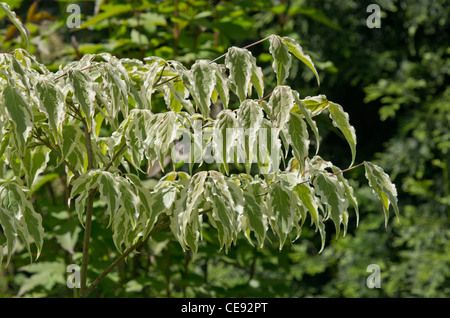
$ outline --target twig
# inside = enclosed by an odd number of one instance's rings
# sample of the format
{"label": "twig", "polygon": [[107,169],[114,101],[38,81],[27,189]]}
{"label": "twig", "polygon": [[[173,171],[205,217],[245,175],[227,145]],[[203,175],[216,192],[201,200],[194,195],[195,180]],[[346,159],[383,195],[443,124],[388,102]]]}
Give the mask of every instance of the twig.
{"label": "twig", "polygon": [[[92,68],[101,64],[102,63],[96,63],[98,64],[94,64],[84,68],[80,69],[82,71]],[[61,75],[58,76],[54,79],[55,81],[67,75],[68,74],[65,70]]]}
{"label": "twig", "polygon": [[127,144],[126,141],[121,147],[114,155],[111,160],[104,169],[106,171],[108,171],[110,167],[114,164],[114,162],[125,148],[126,148]]}

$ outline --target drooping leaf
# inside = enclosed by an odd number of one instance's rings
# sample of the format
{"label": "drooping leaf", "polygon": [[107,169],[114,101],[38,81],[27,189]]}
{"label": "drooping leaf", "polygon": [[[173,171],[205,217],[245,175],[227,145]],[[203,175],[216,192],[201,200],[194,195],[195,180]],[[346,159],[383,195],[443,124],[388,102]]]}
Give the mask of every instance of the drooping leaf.
{"label": "drooping leaf", "polygon": [[36,90],[38,98],[39,104],[39,109],[44,112],[47,116],[49,124],[52,130],[55,140],[61,142],[62,132],[62,124],[65,119],[66,107],[64,101],[64,97],[63,93],[59,87],[53,83],[47,80],[42,80],[37,82],[36,86]]}
{"label": "drooping leaf", "polygon": [[267,205],[270,210],[268,213],[273,217],[272,227],[273,227],[275,232],[279,237],[279,249],[281,250],[289,233],[290,233],[294,226],[295,213],[295,209],[291,205],[291,199],[290,194],[283,186],[278,183],[274,183],[271,187],[268,197]]}
{"label": "drooping leaf", "polygon": [[267,221],[265,216],[263,215],[261,207],[257,202],[253,195],[250,193],[243,193],[245,203],[243,212],[247,220],[249,225],[249,229],[253,231],[257,240],[259,248],[262,248],[263,246],[267,229]]}
{"label": "drooping leaf", "polygon": [[219,65],[215,63],[211,63],[210,66],[214,69],[216,78],[216,84],[215,89],[220,97],[222,102],[223,108],[226,109],[228,108],[229,100],[229,93],[228,80],[225,73],[223,65]]}
{"label": "drooping leaf", "polygon": [[291,88],[288,86],[277,86],[273,91],[272,95],[270,96],[269,103],[271,106],[271,111],[272,121],[274,122],[274,126],[280,129],[289,121],[290,111],[294,104],[293,105],[294,100],[291,92]]}
{"label": "drooping leaf", "polygon": [[0,180],[0,225],[6,238],[7,252],[7,263],[9,263],[13,250],[19,237],[27,248],[31,260],[32,255],[29,244],[34,243],[37,249],[37,254],[36,258],[39,257],[43,244],[44,232],[41,215],[35,211],[25,192],[27,190],[19,184],[13,181]]}
{"label": "drooping leaf", "polygon": [[292,63],[292,59],[288,47],[282,39],[282,38],[276,35],[271,35],[269,41],[270,39],[270,46],[269,50],[272,55],[273,59],[272,66],[277,76],[277,85],[283,85],[285,81],[289,75],[289,71]]}
{"label": "drooping leaf", "polygon": [[27,45],[27,52],[29,49],[29,41],[26,29],[25,28],[22,23],[17,17],[14,11],[12,11],[7,3],[1,2],[0,1],[0,6],[6,14],[10,20],[17,28],[19,30]]}
{"label": "drooping leaf", "polygon": [[6,115],[10,121],[14,129],[14,132],[13,136],[18,150],[21,155],[23,155],[25,151],[26,143],[32,129],[33,121],[33,115],[31,107],[19,90],[18,87],[13,87],[9,85],[3,89],[1,97],[5,107]]}
{"label": "drooping leaf", "polygon": [[211,104],[211,100],[212,94],[216,85],[216,73],[208,61],[204,60],[199,60],[194,63],[191,69],[192,74],[194,82],[196,88],[195,92],[197,97],[196,102],[198,103],[197,107],[199,108],[200,112],[205,118],[209,116],[209,109]]}
{"label": "drooping leaf", "polygon": [[364,162],[365,170],[365,175],[368,181],[369,181],[369,185],[377,195],[381,201],[383,209],[385,216],[385,225],[387,228],[387,224],[389,215],[389,207],[392,203],[398,221],[399,219],[399,211],[397,203],[397,192],[395,184],[392,183],[388,175],[384,172],[382,168],[376,165],[366,161]]}
{"label": "drooping leaf", "polygon": [[320,81],[319,76],[315,67],[311,59],[308,55],[304,53],[302,48],[294,39],[287,37],[282,37],[281,40],[287,47],[290,52],[291,53],[297,58],[311,69],[314,73],[316,77],[318,85],[320,86]]}
{"label": "drooping leaf", "polygon": [[235,47],[230,47],[225,59],[225,64],[228,69],[230,73],[229,78],[233,92],[239,97],[240,102],[243,102],[246,98],[249,88],[251,82],[252,74],[252,66],[251,59],[252,55],[248,50]]}
{"label": "drooping leaf", "polygon": [[73,95],[74,99],[80,106],[84,114],[88,127],[89,131],[92,131],[93,126],[94,110],[94,102],[96,94],[92,86],[92,82],[86,73],[80,70],[76,69],[72,69],[68,71],[69,79],[73,89]]}
{"label": "drooping leaf", "polygon": [[355,160],[356,156],[356,133],[354,127],[350,125],[348,113],[346,113],[340,105],[332,102],[329,102],[328,108],[330,113],[330,117],[334,126],[338,128],[342,133],[347,141],[350,147],[352,156],[350,167],[352,166]]}
{"label": "drooping leaf", "polygon": [[24,167],[27,184],[30,189],[33,187],[38,176],[40,174],[46,169],[49,158],[50,150],[45,146],[37,146],[28,150],[25,155],[22,161]]}
{"label": "drooping leaf", "polygon": [[[345,179],[342,173],[337,173],[339,174],[336,174],[337,179],[344,185],[345,193],[349,202],[353,207],[355,211],[356,215],[356,226],[358,226],[359,222],[359,209],[357,199],[354,193],[353,187],[350,185],[347,179]],[[337,167],[333,166],[331,170],[335,173],[339,172],[341,170]]]}
{"label": "drooping leaf", "polygon": [[328,208],[330,216],[334,223],[336,231],[336,237],[338,237],[340,232],[340,225],[343,221],[343,217],[342,215],[344,211],[347,211],[348,205],[348,200],[346,199],[344,186],[338,180],[336,176],[329,176],[323,173],[318,173],[316,177],[314,178],[313,183],[315,191],[319,194],[321,200]]}
{"label": "drooping leaf", "polygon": [[229,110],[223,110],[218,114],[214,123],[213,130],[213,145],[215,161],[220,167],[224,167],[226,175],[229,173],[228,167],[228,163],[232,161],[231,155],[235,147],[236,129],[237,123],[236,114]]}
{"label": "drooping leaf", "polygon": [[288,122],[289,132],[293,153],[299,164],[299,169],[302,174],[305,170],[305,158],[308,157],[309,141],[309,136],[306,123],[301,116],[296,113],[291,113],[289,123]]}
{"label": "drooping leaf", "polygon": [[302,204],[309,212],[311,216],[312,220],[316,226],[317,228],[319,225],[319,210],[318,206],[317,199],[315,196],[314,191],[309,185],[305,183],[297,184],[294,188],[295,193],[298,197]]}
{"label": "drooping leaf", "polygon": [[257,134],[261,127],[262,120],[264,115],[262,108],[259,103],[253,100],[245,100],[240,106],[237,112],[238,127],[243,129],[240,131],[242,136],[238,136],[240,143],[244,146],[245,154],[245,164],[248,174],[250,171],[251,164],[255,161],[257,148],[256,142],[257,140]]}
{"label": "drooping leaf", "polygon": [[316,122],[311,118],[313,117],[312,113],[300,99],[297,91],[292,91],[295,103],[295,105],[292,109],[292,111],[294,111],[298,112],[296,108],[298,108],[298,109],[305,119],[313,132],[315,136],[316,142],[316,156],[318,152],[320,145],[320,141],[318,128]]}

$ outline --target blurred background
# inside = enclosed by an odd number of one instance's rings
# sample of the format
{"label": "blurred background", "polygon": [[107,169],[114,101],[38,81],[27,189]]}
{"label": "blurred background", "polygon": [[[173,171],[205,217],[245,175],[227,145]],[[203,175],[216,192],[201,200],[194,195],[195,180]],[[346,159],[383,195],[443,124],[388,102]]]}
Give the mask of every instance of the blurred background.
{"label": "blurred background", "polygon": [[[386,230],[381,206],[367,185],[361,168],[346,173],[355,188],[360,207],[360,222],[357,228],[355,215],[351,215],[347,237],[335,238],[333,228],[328,229],[325,250],[319,255],[320,237],[305,227],[299,240],[278,250],[277,244],[268,243],[263,250],[254,249],[244,237],[227,254],[219,250],[215,235],[206,228],[196,259],[184,252],[169,233],[161,232],[105,280],[91,296],[98,297],[450,297],[450,153],[449,25],[450,7],[447,0],[339,0],[294,0],[230,1],[196,0],[148,1],[144,0],[42,1],[11,0],[7,2],[26,26],[31,42],[29,51],[52,71],[87,54],[107,52],[122,58],[142,58],[150,56],[179,60],[189,67],[197,58],[213,59],[225,53],[230,46],[242,47],[272,34],[295,38],[312,58],[321,77],[321,87],[317,86],[313,73],[295,61],[287,84],[299,91],[301,97],[324,94],[332,101],[341,104],[349,114],[358,138],[356,163],[369,160],[383,167],[396,185],[399,194],[400,224],[392,217]],[[43,227],[54,229],[46,234],[43,253],[37,263],[30,267],[27,258],[14,257],[8,268],[0,271],[0,297],[24,296],[37,297],[69,297],[73,292],[65,286],[67,265],[78,257],[81,228],[75,222],[61,226],[58,220],[64,211],[64,200],[55,199],[59,194],[48,195],[56,179],[47,184],[45,193],[35,201],[52,207]],[[348,166],[350,155],[347,143],[336,134],[326,118],[322,122],[318,119],[322,137],[320,156],[342,167]],[[92,243],[94,273],[100,273],[116,253],[109,230],[97,226],[98,240]],[[1,53],[25,46],[19,32],[0,11],[0,33]],[[250,48],[264,72],[268,93],[275,83],[267,41]],[[366,267],[377,263],[381,272],[381,288],[367,288],[366,281],[371,272]],[[379,5],[381,17],[379,28],[369,28],[367,21],[373,12],[367,9],[370,4]],[[103,256],[106,245],[112,252]],[[79,28],[73,28],[70,23],[78,23]],[[76,4],[80,14],[70,6]]]}

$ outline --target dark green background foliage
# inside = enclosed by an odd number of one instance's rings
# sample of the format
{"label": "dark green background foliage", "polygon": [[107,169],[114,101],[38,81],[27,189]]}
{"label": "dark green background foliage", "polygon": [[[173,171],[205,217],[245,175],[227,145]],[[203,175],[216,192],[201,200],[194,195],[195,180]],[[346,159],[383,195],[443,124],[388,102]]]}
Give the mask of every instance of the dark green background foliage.
{"label": "dark green background foliage", "polygon": [[[360,221],[357,229],[354,215],[350,214],[350,225],[346,238],[328,234],[325,250],[319,255],[320,237],[307,228],[303,230],[301,239],[279,251],[276,241],[260,250],[252,247],[244,237],[226,253],[221,251],[215,235],[206,228],[195,259],[188,252],[184,253],[173,237],[167,232],[159,233],[103,281],[90,296],[99,297],[424,297],[448,297],[450,293],[450,185],[448,169],[450,165],[450,111],[448,25],[450,10],[447,1],[405,0],[363,1],[350,0],[248,1],[144,1],[78,1],[82,12],[82,29],[70,31],[66,25],[68,1],[40,1],[36,10],[30,10],[31,1],[6,1],[21,18],[30,32],[30,51],[52,71],[88,53],[108,52],[119,57],[141,58],[155,56],[182,61],[187,67],[198,58],[215,59],[232,46],[242,47],[272,34],[291,37],[298,41],[312,58],[321,76],[321,86],[317,87],[313,72],[294,63],[289,79],[292,87],[302,87],[301,96],[324,94],[345,107],[357,132],[358,140],[356,162],[371,160],[381,165],[395,183],[399,192],[400,224],[391,221],[385,230],[380,204],[367,186],[355,187],[360,207]],[[56,174],[49,176],[33,196],[33,204],[44,216],[45,237],[43,251],[37,262],[30,266],[28,256],[14,256],[8,268],[0,270],[0,297],[23,296],[69,297],[73,292],[65,286],[67,264],[79,262],[82,229],[64,203],[64,179]],[[91,258],[93,279],[118,255],[109,230],[94,222]],[[329,121],[318,121],[323,140],[321,145],[323,157],[339,166],[347,166],[350,155],[346,141],[335,134]],[[24,45],[1,12],[0,33],[1,51],[7,52]],[[266,42],[251,48],[264,72],[266,85],[273,87],[276,80],[269,70],[271,62]],[[376,2],[382,10],[381,29],[366,27],[367,6]],[[368,264],[378,264],[381,269],[381,289],[366,288]],[[356,186],[363,180],[364,172],[361,168],[346,173]],[[156,181],[161,175],[155,174],[148,182]],[[100,212],[103,206],[94,206]]]}

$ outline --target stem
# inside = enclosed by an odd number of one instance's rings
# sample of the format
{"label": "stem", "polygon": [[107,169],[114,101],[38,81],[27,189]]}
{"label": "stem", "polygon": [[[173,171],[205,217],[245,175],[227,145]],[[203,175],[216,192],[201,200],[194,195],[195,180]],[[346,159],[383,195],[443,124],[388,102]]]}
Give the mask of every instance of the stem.
{"label": "stem", "polygon": [[[101,63],[96,63],[98,64],[94,64],[81,69],[79,70],[83,71],[94,67],[99,65]],[[55,81],[67,75],[68,74],[67,72],[63,72],[62,74],[58,76],[54,79]]]}
{"label": "stem", "polygon": [[[36,139],[40,141],[46,146],[61,159],[63,159],[63,157],[61,153],[47,140],[46,140],[39,136],[37,131],[33,133],[33,135]],[[79,177],[79,174],[73,166],[66,160],[63,161],[63,162],[66,167],[72,172],[75,177],[75,178]]]}
{"label": "stem", "polygon": [[109,170],[109,168],[113,165],[115,161],[122,152],[126,147],[127,146],[126,141],[122,147],[121,145],[121,148],[116,152],[111,160],[108,164],[104,169],[105,169],[105,171]]}
{"label": "stem", "polygon": [[356,165],[343,170],[339,171],[335,173],[329,174],[329,176],[333,176],[344,172],[347,171],[351,170],[360,166],[364,164],[366,162],[362,162],[362,163]]}
{"label": "stem", "polygon": [[166,228],[170,225],[170,220],[168,221],[162,221],[160,225],[157,224],[147,235],[145,238],[140,240],[134,244],[130,247],[107,267],[93,282],[87,289],[84,296],[86,297],[110,272],[114,269],[130,254],[138,248],[145,242],[153,235],[158,232]]}
{"label": "stem", "polygon": [[86,282],[87,284],[87,270],[89,254],[90,237],[92,221],[93,207],[95,192],[94,190],[90,190],[89,195],[87,200],[86,217],[85,231],[84,236],[82,261],[80,289],[80,297],[87,297]]}
{"label": "stem", "polygon": [[[87,295],[86,289],[87,279],[87,272],[89,253],[91,230],[93,210],[93,206],[96,190],[90,189],[86,205],[86,220],[84,237],[83,250],[82,260],[80,292],[80,297],[86,297]],[[91,140],[91,133],[89,132],[86,120],[83,117],[84,130],[86,138],[86,146],[88,161],[88,170],[92,170],[94,168],[92,147]]]}

